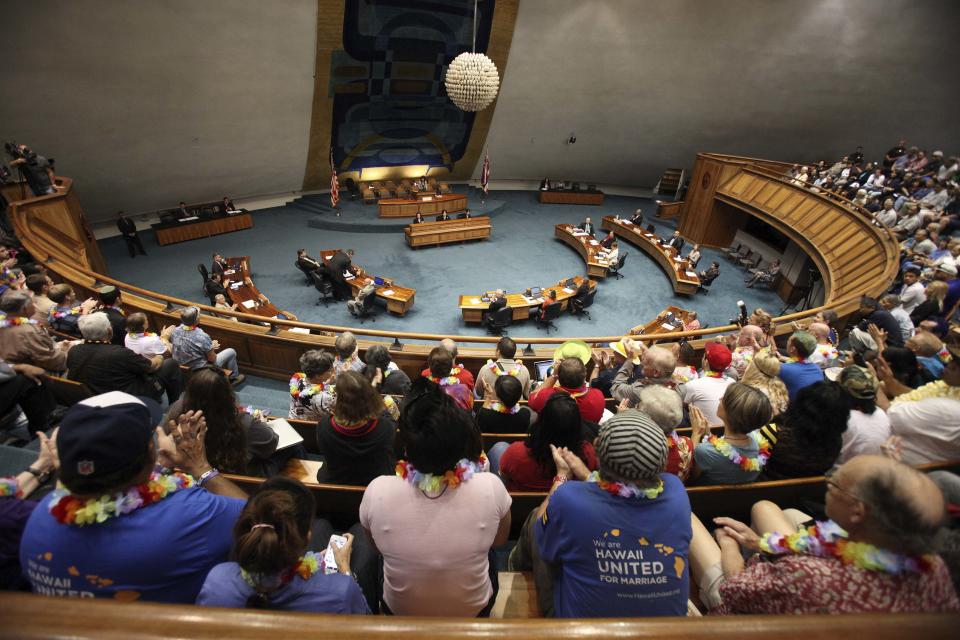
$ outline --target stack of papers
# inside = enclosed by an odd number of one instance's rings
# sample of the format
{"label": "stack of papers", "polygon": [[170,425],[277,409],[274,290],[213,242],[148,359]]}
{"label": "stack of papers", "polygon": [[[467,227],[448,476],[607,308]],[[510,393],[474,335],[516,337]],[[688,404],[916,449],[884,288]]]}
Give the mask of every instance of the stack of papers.
{"label": "stack of papers", "polygon": [[185,222],[199,219],[198,216],[191,216],[189,217],[181,218],[177,221],[181,222]]}
{"label": "stack of papers", "polygon": [[697,277],[698,277],[696,273],[697,272],[690,271],[688,270],[685,272],[687,276],[692,278]]}
{"label": "stack of papers", "polygon": [[576,291],[573,289],[571,289],[566,287],[562,290],[566,293],[568,294],[572,294]]}
{"label": "stack of papers", "polygon": [[599,245],[599,242],[595,240],[590,240],[589,243],[594,246]]}
{"label": "stack of papers", "polygon": [[310,330],[304,327],[289,327],[286,331],[303,334],[308,334],[309,336]]}
{"label": "stack of papers", "polygon": [[629,220],[619,220],[619,222],[620,222],[627,225],[632,225],[633,223]]}
{"label": "stack of papers", "polygon": [[233,290],[235,290],[241,287],[243,283],[239,282],[238,282],[230,284],[230,288]]}
{"label": "stack of papers", "polygon": [[471,301],[470,299],[471,304],[479,304],[481,303],[481,299],[479,298],[471,298]]}
{"label": "stack of papers", "polygon": [[254,308],[256,305],[256,301],[252,300],[246,300],[241,303],[243,307],[247,308],[248,309]]}
{"label": "stack of papers", "polygon": [[233,275],[235,272],[235,270],[233,269],[229,269],[224,271],[224,275]]}
{"label": "stack of papers", "polygon": [[390,289],[386,289],[386,290],[380,292],[382,296],[383,295],[386,296],[390,296],[394,294],[394,290]]}
{"label": "stack of papers", "polygon": [[663,323],[660,327],[666,330],[671,331],[675,328],[674,327],[673,325],[668,323]]}

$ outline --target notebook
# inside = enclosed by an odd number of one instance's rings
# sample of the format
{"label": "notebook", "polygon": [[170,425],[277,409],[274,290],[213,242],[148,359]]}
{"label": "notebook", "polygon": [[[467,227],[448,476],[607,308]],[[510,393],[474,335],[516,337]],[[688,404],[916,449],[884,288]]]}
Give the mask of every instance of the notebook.
{"label": "notebook", "polygon": [[276,448],[278,451],[284,449],[303,443],[303,439],[289,423],[288,421],[282,418],[277,418],[266,423],[277,433],[279,439]]}

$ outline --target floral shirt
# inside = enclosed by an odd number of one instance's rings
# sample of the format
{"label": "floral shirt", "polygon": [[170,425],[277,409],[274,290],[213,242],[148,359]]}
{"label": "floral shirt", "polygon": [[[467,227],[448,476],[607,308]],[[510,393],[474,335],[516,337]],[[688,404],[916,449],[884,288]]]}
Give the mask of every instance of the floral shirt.
{"label": "floral shirt", "polygon": [[731,367],[737,371],[738,377],[742,377],[747,367],[753,359],[754,355],[754,348],[751,346],[738,346],[732,351]]}
{"label": "floral shirt", "polygon": [[308,420],[319,420],[322,414],[332,413],[336,396],[334,386],[329,384],[320,392],[307,396],[303,392],[313,386],[306,378],[299,378],[295,382],[298,395],[294,396],[291,390],[290,405],[288,417],[293,419]]}
{"label": "floral shirt", "polygon": [[940,612],[960,610],[960,605],[945,564],[939,557],[934,560],[933,567],[926,573],[895,575],[845,564],[837,558],[824,558],[805,555],[789,555],[772,560],[759,556],[752,558],[742,572],[720,585],[722,605],[711,613],[718,614],[772,614],[906,612]]}
{"label": "floral shirt", "polygon": [[693,444],[691,438],[684,436],[678,436],[675,432],[667,438],[668,448],[668,456],[664,471],[678,476],[681,481],[686,483],[689,477],[693,461]]}

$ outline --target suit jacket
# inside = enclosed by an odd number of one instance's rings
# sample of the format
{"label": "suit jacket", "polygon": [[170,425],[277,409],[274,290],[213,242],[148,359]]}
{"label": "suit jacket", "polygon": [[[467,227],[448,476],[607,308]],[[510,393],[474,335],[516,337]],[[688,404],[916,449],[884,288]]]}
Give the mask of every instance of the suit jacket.
{"label": "suit jacket", "polygon": [[120,217],[117,221],[117,227],[124,236],[133,236],[137,234],[137,229],[135,223],[130,219],[126,217]]}
{"label": "suit jacket", "polygon": [[470,217],[470,215],[466,213],[462,213],[457,216],[457,219],[465,219]]}
{"label": "suit jacket", "polygon": [[312,271],[316,270],[320,268],[320,263],[307,255],[297,258],[297,263],[300,268],[305,271]]}
{"label": "suit jacket", "polygon": [[212,274],[219,274],[223,275],[225,271],[229,268],[229,264],[225,261],[221,262],[215,262],[212,264],[211,271]]}
{"label": "suit jacket", "polygon": [[126,317],[121,311],[113,307],[99,307],[96,311],[101,311],[105,313],[110,323],[113,333],[112,340],[112,344],[119,345],[124,345],[126,334]]}
{"label": "suit jacket", "polygon": [[332,279],[336,281],[343,281],[344,279],[343,273],[349,269],[352,265],[351,258],[345,252],[339,251],[333,255],[328,262],[328,267]]}
{"label": "suit jacket", "polygon": [[213,305],[216,295],[221,294],[229,301],[225,287],[219,283],[210,278],[205,284],[204,289]]}
{"label": "suit jacket", "polygon": [[586,232],[592,235],[596,232],[593,224],[584,222],[580,224],[577,228]]}
{"label": "suit jacket", "polygon": [[488,307],[488,313],[494,313],[502,308],[506,307],[507,303],[505,296],[503,297],[499,297],[491,301]]}
{"label": "suit jacket", "polygon": [[440,221],[449,220],[449,215],[445,213],[440,214],[436,216],[436,221]]}
{"label": "suit jacket", "polygon": [[226,205],[221,202],[221,206],[224,212],[230,211],[232,210],[236,210],[236,208],[232,201],[228,199]]}
{"label": "suit jacket", "polygon": [[671,236],[664,246],[669,247],[674,247],[679,253],[682,249],[684,245],[684,241],[682,237],[676,236],[677,237]]}
{"label": "suit jacket", "polygon": [[616,241],[615,236],[611,235],[606,237],[602,240],[600,244],[606,249],[610,249]]}
{"label": "suit jacket", "polygon": [[631,223],[635,224],[636,225],[642,225],[643,221],[643,216],[644,215],[640,214],[638,215],[634,215],[634,216],[630,218]]}

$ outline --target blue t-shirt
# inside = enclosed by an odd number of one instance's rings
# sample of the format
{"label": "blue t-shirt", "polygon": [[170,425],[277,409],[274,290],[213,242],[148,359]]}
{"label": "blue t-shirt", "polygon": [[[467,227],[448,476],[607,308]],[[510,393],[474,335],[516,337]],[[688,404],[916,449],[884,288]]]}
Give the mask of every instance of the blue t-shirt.
{"label": "blue t-shirt", "polygon": [[[714,445],[707,443],[697,443],[694,449],[694,462],[700,473],[697,479],[697,484],[705,485],[738,484],[752,482],[759,476],[761,470],[753,471],[747,471],[743,469],[718,450]],[[757,439],[758,434],[755,430],[749,434],[751,438],[750,444],[746,446],[741,446],[728,442],[742,456],[750,458],[756,457],[760,451]]]}
{"label": "blue t-shirt", "polygon": [[792,402],[795,398],[797,393],[803,388],[821,381],[825,378],[818,364],[811,362],[791,362],[782,364],[780,368],[779,376],[787,388],[789,400]]}
{"label": "blue t-shirt", "polygon": [[[339,573],[327,575],[317,571],[308,581],[296,576],[289,582],[270,594],[270,605],[272,609],[335,614],[369,614],[370,610],[362,591],[351,577]],[[222,607],[243,608],[255,591],[242,579],[240,567],[235,561],[216,565],[210,572],[196,601],[197,605]]]}
{"label": "blue t-shirt", "polygon": [[664,492],[655,500],[627,498],[611,495],[593,482],[569,482],[558,488],[551,497],[544,517],[536,520],[535,537],[541,556],[546,562],[558,565],[559,571],[555,581],[554,602],[556,617],[625,617],[686,615],[689,591],[688,550],[691,537],[691,507],[684,486],[676,476],[664,473],[660,476],[664,483]]}
{"label": "blue t-shirt", "polygon": [[21,564],[34,592],[49,595],[108,598],[179,603],[194,603],[209,569],[227,559],[232,543],[232,528],[246,501],[212,494],[201,488],[195,487],[179,491],[156,503],[98,524],[79,526],[58,523],[50,513],[48,506],[52,496],[47,496],[34,511],[25,529],[20,550]]}

